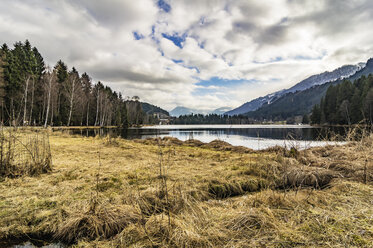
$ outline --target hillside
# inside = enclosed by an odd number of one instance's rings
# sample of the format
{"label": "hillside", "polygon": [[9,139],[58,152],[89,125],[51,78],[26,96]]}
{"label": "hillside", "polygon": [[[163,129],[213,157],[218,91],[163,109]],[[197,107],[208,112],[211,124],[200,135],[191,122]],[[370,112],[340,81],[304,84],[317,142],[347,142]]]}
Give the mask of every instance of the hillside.
{"label": "hillside", "polygon": [[[255,111],[248,112],[246,115],[249,117],[261,120],[263,119],[272,120],[284,120],[287,118],[299,115],[309,114],[311,110],[314,105],[319,103],[321,99],[325,94],[329,86],[341,83],[344,80],[338,80],[315,86],[306,90],[288,93],[277,99],[273,102],[269,104],[264,105]],[[367,62],[365,67],[358,71],[353,75],[345,79],[347,80],[353,81],[363,76],[367,76],[373,72],[373,59],[369,59]]]}
{"label": "hillside", "polygon": [[330,72],[326,71],[326,72],[311,76],[303,80],[292,87],[288,89],[286,89],[269,94],[263,97],[260,97],[253,100],[244,104],[237,108],[230,111],[226,112],[226,114],[231,115],[237,115],[242,114],[259,109],[263,105],[272,103],[285,94],[308,89],[317,85],[321,85],[328,82],[335,81],[341,79],[347,78],[354,74],[365,67],[365,63],[360,63],[356,65],[346,65],[336,69]]}
{"label": "hillside", "polygon": [[220,108],[219,108],[209,112],[209,114],[213,114],[222,115],[226,113],[228,111],[232,110],[232,108],[228,107],[222,107]]}
{"label": "hillside", "polygon": [[141,103],[143,111],[147,114],[150,115],[159,113],[169,116],[169,112],[157,106],[144,102]]}
{"label": "hillside", "polygon": [[257,110],[246,113],[247,116],[256,119],[261,120],[265,119],[274,121],[283,120],[293,116],[302,115],[309,113],[314,105],[319,103],[321,99],[325,94],[327,90],[330,85],[337,84],[342,81],[336,81],[313,87],[309,89],[292,93],[289,93],[270,104],[265,104]]}
{"label": "hillside", "polygon": [[198,113],[198,111],[185,107],[181,106],[179,106],[175,107],[172,111],[171,109],[170,114],[172,116],[179,117],[181,115],[188,115],[194,113]]}

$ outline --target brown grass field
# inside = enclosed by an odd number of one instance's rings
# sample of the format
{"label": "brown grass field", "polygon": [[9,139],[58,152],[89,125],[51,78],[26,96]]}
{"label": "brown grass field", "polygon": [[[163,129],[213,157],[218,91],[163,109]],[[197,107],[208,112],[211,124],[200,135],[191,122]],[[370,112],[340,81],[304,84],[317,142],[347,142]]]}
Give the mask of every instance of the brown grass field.
{"label": "brown grass field", "polygon": [[373,136],[342,146],[327,146],[300,151],[278,148],[256,151],[241,147],[233,147],[221,141],[216,141],[206,144],[196,141],[182,142],[171,138],[160,140],[130,140],[107,138],[74,136],[58,131],[49,135],[53,166],[50,172],[32,176],[4,177],[0,179],[0,247],[9,245],[11,241],[29,240],[60,241],[75,247],[373,247]]}

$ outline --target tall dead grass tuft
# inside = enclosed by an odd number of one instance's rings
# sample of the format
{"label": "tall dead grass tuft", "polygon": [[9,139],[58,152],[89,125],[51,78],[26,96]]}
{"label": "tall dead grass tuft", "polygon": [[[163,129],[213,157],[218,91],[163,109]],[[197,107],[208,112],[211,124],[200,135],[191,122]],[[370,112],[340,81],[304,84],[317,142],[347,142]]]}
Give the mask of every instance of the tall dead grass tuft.
{"label": "tall dead grass tuft", "polygon": [[73,209],[71,213],[69,213],[67,218],[60,224],[54,236],[55,239],[65,242],[69,244],[76,242],[78,240],[86,240],[88,241],[98,239],[107,239],[121,232],[124,228],[132,223],[136,223],[140,220],[140,216],[134,208],[130,206],[122,206],[118,207],[107,204],[106,206],[103,204],[98,205],[93,208],[87,208],[88,204],[86,204],[83,209],[79,208]]}
{"label": "tall dead grass tuft", "polygon": [[317,170],[306,168],[308,169],[302,169],[296,168],[298,169],[293,169],[288,172],[284,175],[284,181],[282,187],[285,188],[308,188],[310,187],[316,189],[323,189],[329,186],[333,178],[337,178],[342,176],[334,172],[329,170],[321,169]]}
{"label": "tall dead grass tuft", "polygon": [[243,179],[232,181],[226,181],[214,179],[215,180],[210,180],[207,186],[207,191],[212,198],[222,199],[237,196],[244,195],[245,193],[254,192],[260,191],[261,189],[269,187],[271,183],[263,178],[246,178],[248,179]]}
{"label": "tall dead grass tuft", "polygon": [[335,146],[315,147],[302,151],[302,156],[297,158],[299,162],[307,167],[322,168],[332,171],[348,179],[366,183],[367,184],[373,182],[373,177],[372,173],[373,169],[373,164],[371,163],[373,156],[373,135],[364,127],[354,126],[346,131],[345,141],[349,143],[343,146]]}
{"label": "tall dead grass tuft", "polygon": [[25,175],[31,176],[40,175],[40,174],[50,172],[52,168],[52,158],[50,148],[48,132],[26,132],[22,133],[15,131],[11,128],[6,128],[0,127],[0,177],[9,177],[13,178]]}

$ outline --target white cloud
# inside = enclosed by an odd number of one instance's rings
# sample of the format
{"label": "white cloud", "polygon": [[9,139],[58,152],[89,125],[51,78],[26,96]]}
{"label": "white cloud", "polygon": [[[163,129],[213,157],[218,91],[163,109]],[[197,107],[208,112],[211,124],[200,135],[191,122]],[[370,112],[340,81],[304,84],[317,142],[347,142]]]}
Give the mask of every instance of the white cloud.
{"label": "white cloud", "polygon": [[[253,98],[284,88],[289,87],[308,76],[338,67],[344,64],[367,60],[373,54],[373,37],[371,29],[373,22],[373,3],[368,0],[343,1],[329,0],[277,0],[265,1],[243,0],[166,0],[171,7],[171,12],[166,12],[157,7],[157,0],[139,0],[135,1],[119,0],[102,1],[94,0],[32,0],[28,1],[14,0],[2,0],[0,11],[0,33],[1,41],[9,44],[27,39],[38,48],[49,64],[53,65],[60,58],[70,66],[74,66],[81,72],[85,71],[97,81],[100,80],[127,95],[136,95],[145,100],[170,110],[177,105],[181,105],[194,108],[212,109],[224,106],[237,106]],[[212,85],[204,87],[196,84],[201,80],[208,80],[213,77],[217,77],[228,80],[242,80],[243,83],[230,86]],[[180,36],[181,48],[161,34]],[[134,32],[141,36],[140,40],[135,39]],[[199,92],[203,88],[204,95]]]}

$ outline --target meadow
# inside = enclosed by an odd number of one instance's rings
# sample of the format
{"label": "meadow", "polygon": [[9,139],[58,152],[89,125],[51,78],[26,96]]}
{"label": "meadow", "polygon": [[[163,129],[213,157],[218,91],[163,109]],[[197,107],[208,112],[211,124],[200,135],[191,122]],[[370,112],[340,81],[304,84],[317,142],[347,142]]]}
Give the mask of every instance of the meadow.
{"label": "meadow", "polygon": [[[172,138],[139,140],[126,140],[119,138],[74,136],[62,131],[39,131],[47,133],[50,150],[50,166],[45,166],[46,160],[42,160],[42,170],[17,170],[16,165],[3,174],[0,180],[0,246],[27,240],[35,242],[59,242],[76,247],[372,247],[373,237],[373,135],[369,135],[358,141],[351,141],[342,146],[318,147],[300,151],[293,149],[288,150],[278,147],[257,151],[242,147],[235,147],[218,140],[207,144],[195,140],[181,141]],[[15,131],[17,137],[32,137],[36,132],[32,130]],[[3,172],[7,163],[2,163]],[[8,135],[3,138],[6,145]],[[18,173],[11,173],[12,168]]]}

